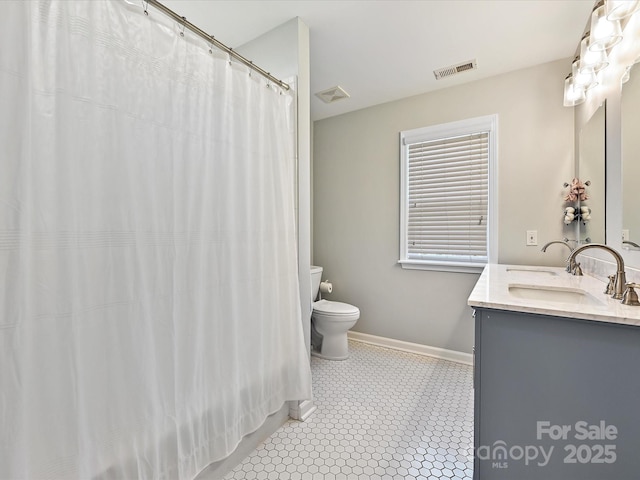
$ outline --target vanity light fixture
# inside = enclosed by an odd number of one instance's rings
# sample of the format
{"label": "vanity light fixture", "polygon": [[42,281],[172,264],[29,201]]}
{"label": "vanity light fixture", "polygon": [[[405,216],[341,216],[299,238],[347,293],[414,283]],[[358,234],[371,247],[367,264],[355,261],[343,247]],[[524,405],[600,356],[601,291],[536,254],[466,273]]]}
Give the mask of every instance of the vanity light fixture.
{"label": "vanity light fixture", "polygon": [[592,67],[594,72],[597,73],[607,67],[609,63],[606,50],[595,50],[589,49],[590,36],[590,32],[587,32],[580,41],[580,68],[583,69],[588,67]]}
{"label": "vanity light fixture", "polygon": [[608,20],[618,20],[620,21],[629,17],[637,11],[640,10],[640,0],[610,0],[605,3]]}
{"label": "vanity light fixture", "polygon": [[608,19],[605,2],[602,0],[596,6],[592,13],[591,22],[589,48],[591,50],[608,50],[622,41],[622,31],[619,19]]}
{"label": "vanity light fixture", "polygon": [[621,84],[623,84],[629,81],[630,77],[630,71],[632,67],[632,65],[626,67],[625,71],[620,80]]}
{"label": "vanity light fixture", "polygon": [[577,56],[572,63],[572,73],[565,78],[564,99],[564,106],[575,106],[585,101],[586,91],[598,85],[599,73],[609,65],[609,57],[614,47],[623,40],[622,31],[623,27],[631,23],[630,17],[635,13],[640,11],[640,0],[600,0],[595,5],[588,23],[588,30],[580,41]]}
{"label": "vanity light fixture", "polygon": [[635,59],[633,63],[627,66],[626,67],[624,72],[620,80],[620,83],[623,84],[627,83],[630,79],[630,75],[631,71],[634,66],[635,65],[640,63],[640,56]]}
{"label": "vanity light fixture", "polygon": [[586,98],[585,89],[582,87],[575,85],[573,82],[572,74],[570,74],[565,78],[564,97],[564,106],[571,107],[578,105],[584,102]]}
{"label": "vanity light fixture", "polygon": [[592,88],[598,85],[597,77],[593,66],[583,65],[579,57],[576,57],[572,63],[572,74],[573,84],[578,87],[580,87],[585,90]]}

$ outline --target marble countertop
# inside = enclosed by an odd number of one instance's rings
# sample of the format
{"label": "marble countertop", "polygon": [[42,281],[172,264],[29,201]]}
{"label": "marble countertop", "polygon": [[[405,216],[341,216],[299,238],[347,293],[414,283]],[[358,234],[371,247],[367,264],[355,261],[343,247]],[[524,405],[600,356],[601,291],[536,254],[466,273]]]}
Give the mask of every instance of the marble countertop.
{"label": "marble countertop", "polygon": [[[489,264],[485,268],[467,301],[470,306],[582,319],[626,325],[640,326],[640,306],[627,306],[603,293],[606,287],[605,283],[598,279],[589,275],[573,276],[560,267],[542,267],[514,265]],[[569,301],[562,298],[562,293],[554,296],[555,292],[566,292],[576,294],[577,299]]]}

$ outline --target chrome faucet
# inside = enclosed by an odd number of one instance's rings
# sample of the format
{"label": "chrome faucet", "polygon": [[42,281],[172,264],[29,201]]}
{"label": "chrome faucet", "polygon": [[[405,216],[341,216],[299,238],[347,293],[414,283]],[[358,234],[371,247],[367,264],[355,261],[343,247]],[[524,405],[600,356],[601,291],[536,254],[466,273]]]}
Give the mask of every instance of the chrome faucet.
{"label": "chrome faucet", "polygon": [[622,299],[626,281],[626,277],[623,258],[617,251],[607,245],[595,243],[589,243],[576,248],[570,255],[568,259],[569,262],[574,262],[577,255],[590,248],[597,248],[605,250],[612,254],[616,260],[617,264],[617,271],[614,280],[614,291],[613,298],[618,299]]}
{"label": "chrome faucet", "polygon": [[568,245],[568,241],[561,241],[557,240],[555,241],[551,241],[547,243],[543,246],[541,250],[542,252],[546,252],[546,250],[550,245],[555,244],[560,244],[564,245],[569,249],[570,253],[573,251],[573,250],[569,244]]}
{"label": "chrome faucet", "polygon": [[640,248],[640,245],[632,241],[627,240],[623,240],[622,243],[624,245],[629,245],[632,247],[636,248]]}
{"label": "chrome faucet", "polygon": [[[571,254],[567,260],[566,271],[575,275],[582,275],[582,271],[579,264],[577,264],[574,259],[570,261]],[[569,250],[570,254],[573,253],[573,249],[569,244],[567,239],[561,241],[551,241],[544,245],[541,250],[542,252],[546,252],[546,250],[550,245],[555,244],[561,244],[566,246]]]}

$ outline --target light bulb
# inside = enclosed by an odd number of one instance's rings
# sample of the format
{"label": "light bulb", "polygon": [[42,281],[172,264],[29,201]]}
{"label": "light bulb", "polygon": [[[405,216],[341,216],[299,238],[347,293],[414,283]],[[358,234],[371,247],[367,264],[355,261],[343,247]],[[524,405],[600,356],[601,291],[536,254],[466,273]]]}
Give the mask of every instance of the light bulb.
{"label": "light bulb", "polygon": [[577,86],[573,83],[573,78],[570,73],[565,79],[564,96],[564,106],[571,107],[582,103],[585,101],[586,97],[584,88]]}
{"label": "light bulb", "polygon": [[586,90],[598,85],[598,80],[594,68],[591,66],[582,65],[582,63],[579,57],[577,57],[572,64],[572,72],[573,84]]}
{"label": "light bulb", "polygon": [[606,10],[605,5],[601,5],[594,10],[592,14],[589,49],[594,50],[608,50],[622,40],[621,28],[619,20],[608,20],[606,16]]}

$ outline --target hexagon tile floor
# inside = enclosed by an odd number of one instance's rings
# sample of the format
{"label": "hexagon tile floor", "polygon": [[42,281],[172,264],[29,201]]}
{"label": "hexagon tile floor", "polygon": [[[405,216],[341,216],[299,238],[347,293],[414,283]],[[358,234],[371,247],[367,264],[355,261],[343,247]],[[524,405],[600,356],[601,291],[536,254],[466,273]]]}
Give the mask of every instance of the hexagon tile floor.
{"label": "hexagon tile floor", "polygon": [[467,480],[472,478],[473,458],[473,406],[472,367],[444,360],[375,346],[350,340],[350,358],[344,361],[331,361],[312,357],[314,399],[317,409],[306,422],[289,421],[224,478],[228,480],[250,479],[265,480],[361,480],[438,479]]}

